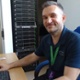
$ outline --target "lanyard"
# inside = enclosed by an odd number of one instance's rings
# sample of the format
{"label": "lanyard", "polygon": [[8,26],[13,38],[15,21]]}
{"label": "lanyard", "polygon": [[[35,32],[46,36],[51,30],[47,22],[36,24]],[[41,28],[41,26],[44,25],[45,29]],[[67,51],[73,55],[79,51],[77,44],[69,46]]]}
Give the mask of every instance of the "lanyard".
{"label": "lanyard", "polygon": [[59,46],[56,48],[54,52],[53,53],[53,48],[54,47],[50,46],[50,53],[51,61],[51,65],[53,65],[57,56],[59,50]]}

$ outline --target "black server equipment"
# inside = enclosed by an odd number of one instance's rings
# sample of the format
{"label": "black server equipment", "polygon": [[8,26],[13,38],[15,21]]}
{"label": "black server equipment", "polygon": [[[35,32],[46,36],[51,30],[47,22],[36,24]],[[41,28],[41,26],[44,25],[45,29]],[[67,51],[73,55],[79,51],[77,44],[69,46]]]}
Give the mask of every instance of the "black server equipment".
{"label": "black server equipment", "polygon": [[[36,6],[35,8],[36,4],[36,0],[11,0],[11,6],[12,20],[12,26],[13,40],[13,48],[14,52],[16,52],[19,59],[24,58],[22,57],[26,56],[34,51],[35,51],[35,50],[37,46],[37,41],[38,43],[37,38],[37,33],[36,18]],[[35,69],[36,65],[37,67],[37,62],[34,63],[28,66],[24,67],[23,66],[24,71],[29,71]]]}

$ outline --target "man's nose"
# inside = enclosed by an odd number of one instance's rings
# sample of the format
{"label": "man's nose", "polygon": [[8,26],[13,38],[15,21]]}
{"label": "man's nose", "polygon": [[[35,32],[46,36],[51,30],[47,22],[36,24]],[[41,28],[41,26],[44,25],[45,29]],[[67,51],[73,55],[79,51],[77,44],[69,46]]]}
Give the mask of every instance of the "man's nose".
{"label": "man's nose", "polygon": [[47,23],[51,23],[52,21],[53,20],[49,17],[47,20]]}

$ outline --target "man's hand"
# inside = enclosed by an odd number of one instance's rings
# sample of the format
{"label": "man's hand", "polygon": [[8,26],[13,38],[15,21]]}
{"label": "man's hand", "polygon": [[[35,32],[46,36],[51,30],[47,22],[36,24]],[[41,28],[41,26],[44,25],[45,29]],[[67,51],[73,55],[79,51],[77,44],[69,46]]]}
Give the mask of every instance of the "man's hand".
{"label": "man's hand", "polygon": [[9,64],[5,63],[0,63],[0,71],[4,71],[9,69],[10,68]]}

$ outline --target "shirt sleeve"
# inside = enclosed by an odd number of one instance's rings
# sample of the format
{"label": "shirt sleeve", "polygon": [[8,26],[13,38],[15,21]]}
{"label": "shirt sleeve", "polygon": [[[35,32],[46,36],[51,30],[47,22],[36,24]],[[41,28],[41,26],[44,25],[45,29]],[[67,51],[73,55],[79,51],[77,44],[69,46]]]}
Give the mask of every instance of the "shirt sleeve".
{"label": "shirt sleeve", "polygon": [[44,39],[42,39],[40,44],[36,50],[35,53],[37,56],[44,56],[43,49],[44,51]]}
{"label": "shirt sleeve", "polygon": [[67,57],[66,55],[66,61],[65,65],[70,67],[79,68],[80,68],[80,35],[78,38],[76,37],[77,38],[73,37],[71,41],[70,39],[70,44],[68,46],[67,51],[67,55],[66,53]]}

